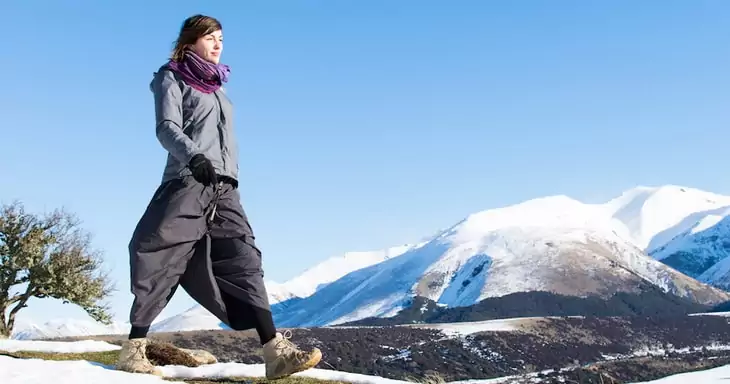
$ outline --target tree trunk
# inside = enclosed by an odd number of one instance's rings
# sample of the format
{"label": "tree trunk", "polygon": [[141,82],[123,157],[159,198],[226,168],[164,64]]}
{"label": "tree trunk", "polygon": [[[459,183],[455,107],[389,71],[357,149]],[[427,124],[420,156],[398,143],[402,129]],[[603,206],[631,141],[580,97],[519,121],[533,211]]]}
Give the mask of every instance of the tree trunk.
{"label": "tree trunk", "polygon": [[3,339],[7,339],[10,337],[11,329],[8,328],[3,318],[1,322],[0,320],[0,340]]}
{"label": "tree trunk", "polygon": [[10,335],[11,331],[7,326],[6,320],[6,316],[7,306],[3,304],[4,305],[0,305],[0,339],[8,339]]}
{"label": "tree trunk", "polygon": [[[7,319],[1,327],[4,327],[4,330],[0,327],[0,333],[4,333],[5,335],[9,337],[14,327],[16,314],[23,308],[26,307],[26,303],[33,294],[35,287],[31,284],[29,284],[25,292],[19,298],[19,300],[16,304],[11,310]],[[4,317],[4,311],[3,314],[3,320],[5,320]]]}
{"label": "tree trunk", "polygon": [[24,295],[23,297],[17,304],[10,312],[7,322],[6,331],[8,337],[12,331],[14,327],[16,314],[21,309],[25,307],[29,297],[29,295]]}

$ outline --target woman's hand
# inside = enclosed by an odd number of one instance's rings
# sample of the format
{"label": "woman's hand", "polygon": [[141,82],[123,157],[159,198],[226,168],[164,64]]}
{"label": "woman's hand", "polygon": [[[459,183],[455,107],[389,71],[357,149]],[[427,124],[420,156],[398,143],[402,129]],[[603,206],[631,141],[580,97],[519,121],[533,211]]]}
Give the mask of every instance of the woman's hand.
{"label": "woman's hand", "polygon": [[209,159],[207,159],[203,154],[197,154],[193,156],[189,164],[189,168],[191,169],[193,178],[206,186],[213,185],[217,183],[217,175],[213,166]]}

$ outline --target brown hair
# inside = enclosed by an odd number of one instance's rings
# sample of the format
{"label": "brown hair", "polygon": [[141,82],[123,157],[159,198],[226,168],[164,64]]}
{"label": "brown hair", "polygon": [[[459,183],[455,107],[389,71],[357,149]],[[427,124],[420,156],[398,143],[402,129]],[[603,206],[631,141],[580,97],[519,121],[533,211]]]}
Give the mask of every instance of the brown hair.
{"label": "brown hair", "polygon": [[198,14],[190,17],[185,20],[182,25],[171,56],[171,60],[178,62],[183,59],[186,46],[190,44],[195,44],[197,40],[201,37],[218,30],[222,30],[222,25],[218,20],[212,17]]}

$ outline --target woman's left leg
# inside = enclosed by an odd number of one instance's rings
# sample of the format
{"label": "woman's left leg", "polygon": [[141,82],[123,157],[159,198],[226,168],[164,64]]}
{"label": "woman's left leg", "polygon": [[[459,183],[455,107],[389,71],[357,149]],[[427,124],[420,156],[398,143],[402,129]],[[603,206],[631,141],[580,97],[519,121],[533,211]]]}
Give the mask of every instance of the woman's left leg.
{"label": "woman's left leg", "polygon": [[225,304],[231,328],[238,330],[256,328],[263,347],[267,378],[271,379],[284,377],[314,367],[321,359],[321,351],[316,348],[308,352],[301,350],[275,329],[263,277],[262,254],[255,244],[253,232],[240,201],[238,190],[231,184],[224,183],[217,201],[216,214],[210,225],[211,246],[210,254],[214,275]]}
{"label": "woman's left leg", "polygon": [[276,336],[276,331],[268,302],[264,303],[263,297],[267,299],[261,266],[261,254],[241,237],[234,238],[211,239],[211,247],[210,252],[214,276],[226,308],[230,325],[235,330],[245,330],[255,328],[258,333],[262,346]]}

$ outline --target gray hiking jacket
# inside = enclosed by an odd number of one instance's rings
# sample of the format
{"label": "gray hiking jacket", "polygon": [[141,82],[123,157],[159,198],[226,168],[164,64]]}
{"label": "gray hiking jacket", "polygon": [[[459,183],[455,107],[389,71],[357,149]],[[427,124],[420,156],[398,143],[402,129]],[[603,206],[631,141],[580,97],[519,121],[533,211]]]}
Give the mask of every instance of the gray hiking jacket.
{"label": "gray hiking jacket", "polygon": [[167,160],[163,173],[162,182],[192,174],[187,165],[193,156],[201,153],[211,161],[218,174],[238,180],[238,149],[233,126],[233,111],[232,104],[222,88],[210,94],[203,93],[189,86],[175,73],[170,69],[163,66],[155,74],[150,84],[154,97],[157,138],[168,153]]}

